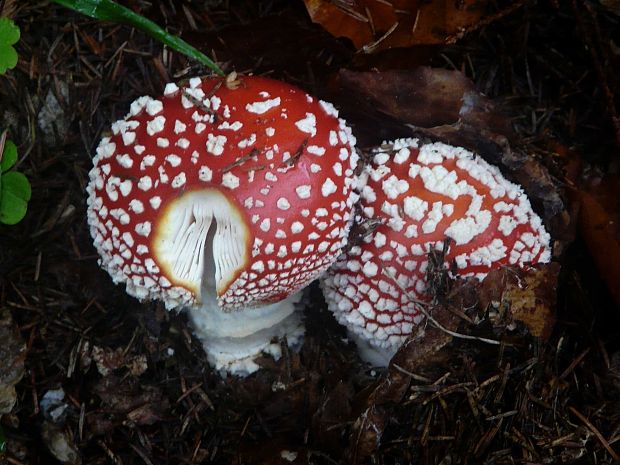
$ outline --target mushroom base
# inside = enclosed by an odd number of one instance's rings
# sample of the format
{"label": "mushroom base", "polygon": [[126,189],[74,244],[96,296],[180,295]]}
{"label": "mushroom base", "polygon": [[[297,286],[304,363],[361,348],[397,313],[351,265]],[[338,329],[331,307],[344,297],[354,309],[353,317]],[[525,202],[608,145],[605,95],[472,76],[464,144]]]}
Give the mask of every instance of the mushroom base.
{"label": "mushroom base", "polygon": [[254,360],[262,354],[267,354],[278,360],[281,355],[281,349],[278,340],[285,337],[290,347],[300,346],[305,329],[300,312],[295,305],[301,298],[301,291],[279,302],[261,307],[228,311],[223,311],[212,301],[187,309],[196,336],[201,340],[210,364],[223,374],[227,373],[239,376],[246,376],[261,368]]}
{"label": "mushroom base", "polygon": [[378,347],[369,343],[367,340],[360,336],[349,330],[348,333],[349,339],[353,341],[356,344],[360,358],[365,362],[375,367],[387,367],[390,361],[397,351],[401,344],[394,345],[390,345],[386,347]]}

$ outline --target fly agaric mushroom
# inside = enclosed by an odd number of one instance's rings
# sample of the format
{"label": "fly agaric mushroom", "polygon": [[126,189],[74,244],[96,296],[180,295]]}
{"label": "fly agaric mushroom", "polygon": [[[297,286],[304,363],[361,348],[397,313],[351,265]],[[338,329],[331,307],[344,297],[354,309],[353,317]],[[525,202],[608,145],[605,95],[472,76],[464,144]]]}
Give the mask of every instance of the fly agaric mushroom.
{"label": "fly agaric mushroom", "polygon": [[430,301],[426,277],[429,251],[443,249],[445,241],[449,240],[444,266],[460,276],[482,278],[492,269],[504,265],[524,266],[550,261],[549,236],[521,188],[504,178],[498,169],[466,149],[438,143],[420,145],[418,139],[400,139],[375,149],[373,159],[360,176],[361,196],[361,222],[372,218],[377,227],[338,259],[322,280],[322,288],[330,309],[356,342],[364,359],[375,365],[386,365],[399,347],[423,318],[419,302]]}
{"label": "fly agaric mushroom", "polygon": [[129,294],[140,299],[160,299],[168,309],[187,307],[195,333],[201,339],[210,361],[216,368],[239,374],[254,372],[258,367],[253,360],[262,351],[277,351],[280,346],[271,344],[272,338],[286,335],[291,345],[304,333],[301,321],[293,309],[301,290],[332,264],[347,241],[356,194],[354,172],[358,158],[354,150],[355,138],[331,104],[317,100],[289,84],[261,77],[242,77],[233,85],[220,78],[191,78],[186,87],[168,83],[161,98],[142,97],[133,102],[126,117],[112,125],[112,135],[103,138],[97,150],[88,188],[88,220],[101,265],[117,283],[125,283]]}

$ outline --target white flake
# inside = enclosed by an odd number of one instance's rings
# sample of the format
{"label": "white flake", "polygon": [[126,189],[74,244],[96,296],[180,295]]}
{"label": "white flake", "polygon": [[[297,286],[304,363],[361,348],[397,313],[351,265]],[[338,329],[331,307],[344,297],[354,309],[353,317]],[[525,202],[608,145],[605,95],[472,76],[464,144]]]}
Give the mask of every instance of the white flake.
{"label": "white flake", "polygon": [[178,188],[183,186],[186,182],[186,176],[184,172],[182,172],[178,174],[178,175],[174,177],[172,182],[171,184],[173,188]]}
{"label": "white flake", "polygon": [[280,197],[277,201],[277,207],[281,210],[288,210],[290,207],[290,205],[289,201],[285,198],[284,197]]}
{"label": "white flake", "polygon": [[312,136],[316,136],[316,118],[314,114],[310,113],[306,113],[305,118],[294,123],[300,131],[310,134]]}
{"label": "white flake", "polygon": [[311,145],[307,147],[308,154],[309,153],[318,156],[323,156],[326,152],[325,148],[314,145]]}
{"label": "white flake", "polygon": [[166,118],[163,116],[157,116],[152,120],[147,123],[147,134],[151,136],[163,130],[165,126]]}
{"label": "white flake", "polygon": [[130,145],[134,143],[136,138],[136,133],[134,132],[128,131],[124,131],[121,136],[123,141],[124,145]]}
{"label": "white flake", "polygon": [[335,183],[330,179],[332,178],[327,178],[323,184],[321,190],[323,197],[327,197],[337,191],[337,187]]}
{"label": "white flake", "polygon": [[245,109],[249,112],[257,114],[263,114],[268,111],[272,108],[279,106],[281,102],[280,97],[275,98],[260,102],[255,102],[250,104],[246,104]]}
{"label": "white flake", "polygon": [[154,116],[159,113],[163,110],[163,104],[161,101],[154,99],[149,99],[146,103],[146,111],[150,116]]}
{"label": "white flake", "polygon": [[319,102],[326,114],[336,118],[338,117],[338,111],[334,106],[334,105],[328,102],[321,100]]}
{"label": "white flake", "polygon": [[135,228],[136,233],[142,236],[147,237],[150,235],[151,229],[151,223],[148,221],[142,223],[138,223]]}
{"label": "white flake", "polygon": [[207,166],[202,166],[199,170],[198,175],[199,179],[204,182],[210,182],[212,179],[212,170]]}
{"label": "white flake", "polygon": [[310,198],[311,194],[311,186],[309,185],[302,185],[297,187],[296,187],[295,191],[300,199],[306,199]]}
{"label": "white flake", "polygon": [[140,170],[145,170],[146,167],[153,166],[157,158],[153,155],[146,155],[142,160],[141,164],[140,165]]}
{"label": "white flake", "polygon": [[132,181],[128,179],[119,184],[119,189],[121,193],[124,197],[127,197],[131,192],[133,185]]}
{"label": "white flake", "polygon": [[230,172],[226,172],[222,177],[222,185],[230,189],[234,189],[238,188],[240,183],[239,178]]}
{"label": "white flake", "polygon": [[177,155],[175,154],[171,154],[167,156],[166,155],[165,159],[171,166],[175,167],[179,166],[181,162],[181,158]]}
{"label": "white flake", "polygon": [[167,96],[169,96],[173,94],[179,90],[178,86],[174,83],[167,83],[164,90],[164,95]]}
{"label": "white flake", "polygon": [[178,120],[176,120],[175,123],[174,132],[177,134],[179,134],[185,131],[187,127],[184,123]]}
{"label": "white flake", "polygon": [[184,138],[179,138],[176,143],[175,145],[183,149],[187,149],[189,147],[190,143],[190,142],[188,139]]}
{"label": "white flake", "polygon": [[139,200],[135,199],[132,199],[129,204],[129,209],[134,212],[139,214],[144,212],[144,207],[143,203]]}
{"label": "white flake", "polygon": [[121,154],[123,155],[118,155],[117,154],[116,159],[120,166],[124,168],[131,168],[133,165],[133,159],[127,154]]}
{"label": "white flake", "polygon": [[208,152],[214,155],[218,156],[222,154],[224,150],[224,146],[227,140],[226,136],[221,135],[215,136],[212,134],[208,134],[208,139],[206,144],[206,148]]}

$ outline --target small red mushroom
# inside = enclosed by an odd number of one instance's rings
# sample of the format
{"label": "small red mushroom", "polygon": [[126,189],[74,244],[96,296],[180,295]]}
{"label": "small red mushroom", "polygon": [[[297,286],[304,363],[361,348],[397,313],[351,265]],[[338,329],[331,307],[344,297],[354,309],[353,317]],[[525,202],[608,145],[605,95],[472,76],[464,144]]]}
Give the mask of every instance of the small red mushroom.
{"label": "small red mushroom", "polygon": [[125,283],[129,294],[140,299],[160,299],[169,308],[189,307],[194,330],[203,342],[211,363],[218,368],[244,374],[257,368],[252,359],[263,350],[269,350],[271,337],[287,334],[292,343],[304,332],[298,317],[293,315],[293,303],[300,298],[297,293],[332,264],[345,244],[352,219],[352,207],[357,198],[354,188],[357,159],[354,136],[331,104],[319,101],[290,85],[263,77],[240,77],[233,88],[222,78],[193,78],[184,86],[168,84],[161,98],[142,97],[133,102],[126,117],[112,125],[112,135],[103,138],[97,150],[88,188],[88,220],[102,267],[118,282]]}
{"label": "small red mushroom", "polygon": [[422,144],[416,139],[401,139],[383,145],[373,152],[374,158],[360,177],[361,195],[361,221],[372,219],[379,225],[342,256],[322,279],[322,286],[329,308],[358,344],[362,357],[377,365],[385,365],[423,317],[418,301],[428,301],[426,273],[429,251],[443,249],[445,240],[449,240],[444,266],[448,269],[456,268],[458,276],[483,278],[491,269],[504,265],[524,266],[550,261],[549,236],[522,189],[504,178],[498,169],[466,149],[439,143]]}

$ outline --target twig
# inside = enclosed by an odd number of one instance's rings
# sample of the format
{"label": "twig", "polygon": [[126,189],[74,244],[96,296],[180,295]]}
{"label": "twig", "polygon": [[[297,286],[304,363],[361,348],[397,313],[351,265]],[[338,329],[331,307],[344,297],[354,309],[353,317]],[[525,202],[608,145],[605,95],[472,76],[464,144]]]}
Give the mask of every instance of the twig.
{"label": "twig", "polygon": [[430,322],[437,328],[446,333],[454,337],[469,340],[475,340],[494,345],[499,345],[500,341],[477,336],[468,335],[456,332],[444,327],[443,325],[434,318],[430,314],[425,308],[429,304],[412,296],[407,289],[405,289],[385,267],[382,267],[382,273],[384,274],[394,281],[399,288],[405,293],[410,301],[417,304],[420,311],[427,319]]}
{"label": "twig", "polygon": [[612,457],[615,463],[620,462],[620,457],[614,450],[596,427],[582,414],[573,407],[569,406],[569,410],[583,422],[591,431],[596,436],[599,441]]}

